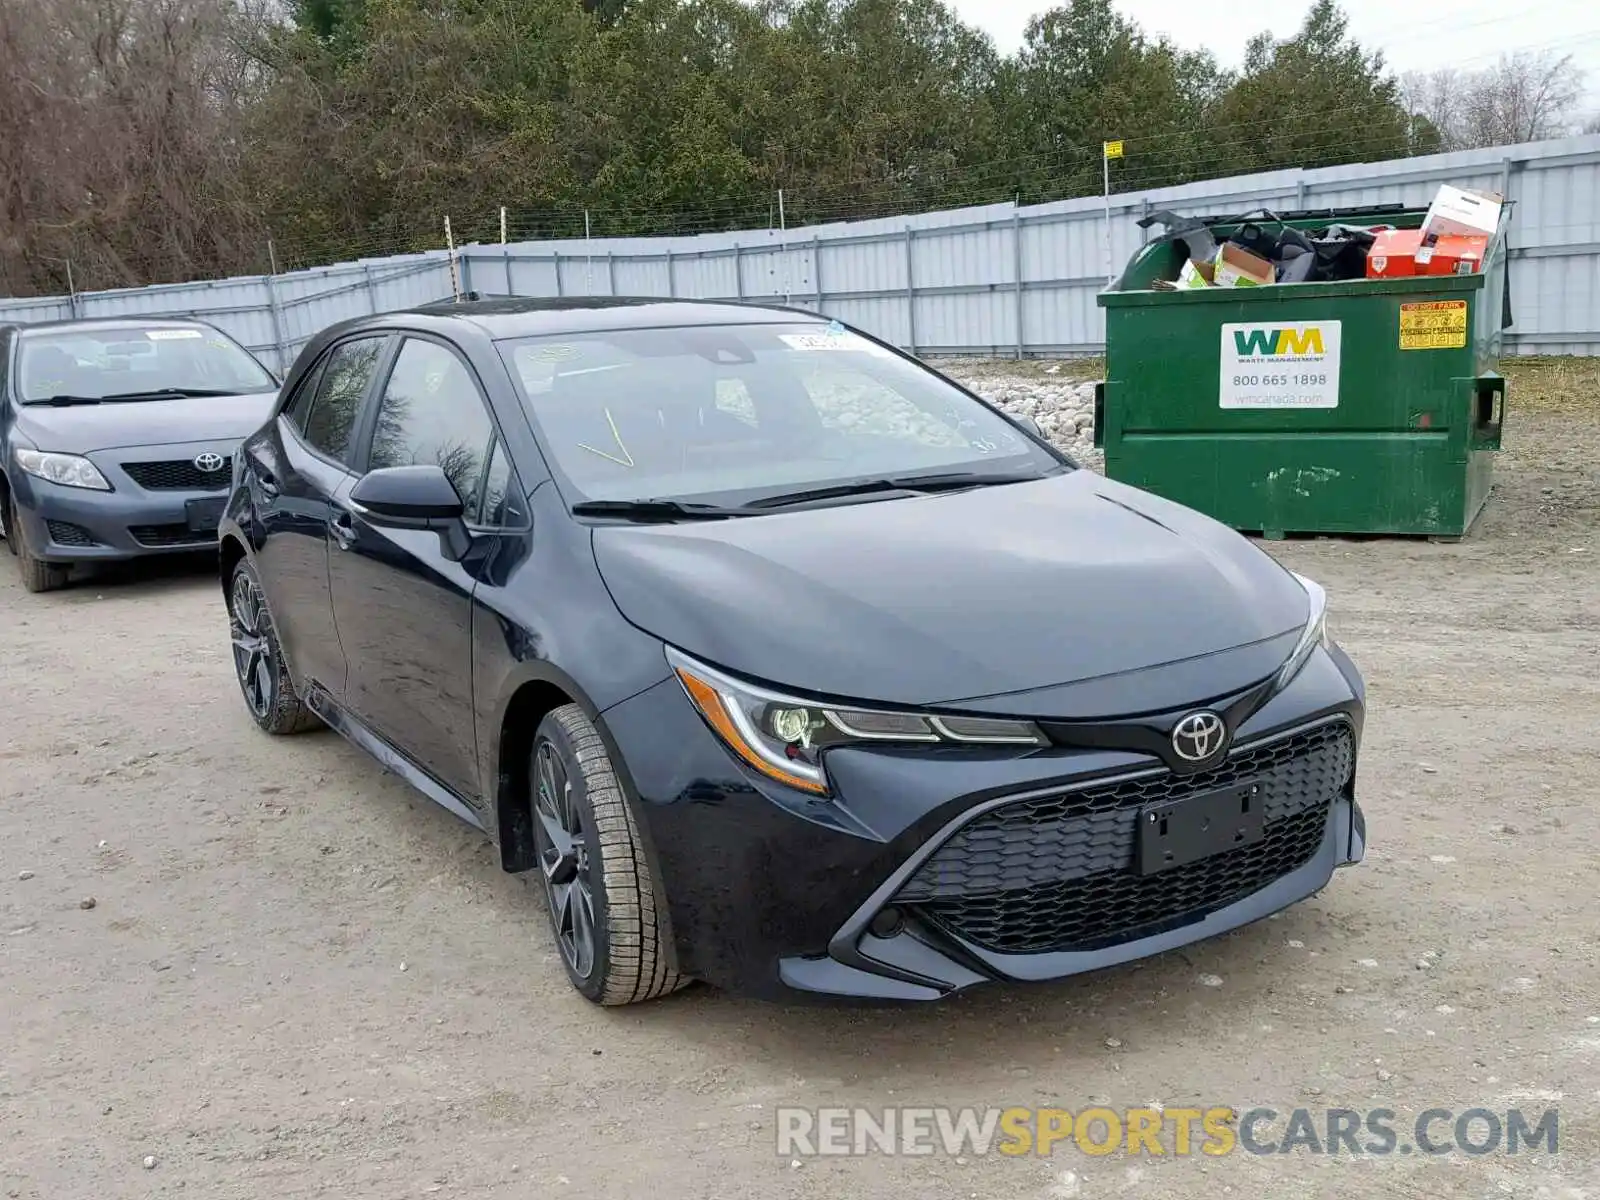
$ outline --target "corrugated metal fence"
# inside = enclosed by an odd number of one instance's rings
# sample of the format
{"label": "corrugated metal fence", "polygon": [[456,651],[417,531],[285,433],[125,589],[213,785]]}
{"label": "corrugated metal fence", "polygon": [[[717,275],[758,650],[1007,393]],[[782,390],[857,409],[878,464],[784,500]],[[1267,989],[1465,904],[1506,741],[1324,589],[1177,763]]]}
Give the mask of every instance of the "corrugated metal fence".
{"label": "corrugated metal fence", "polygon": [[[675,238],[569,240],[466,247],[457,253],[463,289],[530,296],[643,295],[786,302],[835,316],[922,355],[1057,356],[1094,353],[1102,349],[1103,319],[1094,297],[1107,281],[1106,222],[1100,196],[1027,207],[1008,204],[790,230],[746,231]],[[1600,355],[1600,135],[1519,146],[1307,171],[1289,170],[1111,197],[1111,267],[1117,271],[1146,237],[1136,221],[1153,210],[1209,214],[1399,203],[1425,205],[1440,182],[1501,192],[1515,203],[1509,234],[1514,324],[1506,342],[1513,353]],[[439,299],[451,295],[450,258],[441,250],[283,274],[0,303],[0,321],[135,314],[199,316],[227,330],[271,364],[285,369],[311,335],[338,320]]]}

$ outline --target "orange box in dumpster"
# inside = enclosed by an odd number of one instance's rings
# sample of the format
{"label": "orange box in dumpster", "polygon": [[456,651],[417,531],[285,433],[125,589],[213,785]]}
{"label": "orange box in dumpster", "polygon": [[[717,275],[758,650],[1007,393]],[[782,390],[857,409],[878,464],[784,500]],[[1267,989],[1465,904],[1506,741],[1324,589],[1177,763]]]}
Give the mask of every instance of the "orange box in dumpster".
{"label": "orange box in dumpster", "polygon": [[1367,256],[1367,277],[1372,278],[1416,277],[1474,273],[1481,269],[1488,241],[1485,236],[1441,235],[1432,247],[1421,246],[1422,234],[1420,230],[1386,230],[1377,234]]}
{"label": "orange box in dumpster", "polygon": [[1367,254],[1367,277],[1372,278],[1408,277],[1415,274],[1415,258],[1422,236],[1420,230],[1384,230],[1376,234],[1375,239]]}

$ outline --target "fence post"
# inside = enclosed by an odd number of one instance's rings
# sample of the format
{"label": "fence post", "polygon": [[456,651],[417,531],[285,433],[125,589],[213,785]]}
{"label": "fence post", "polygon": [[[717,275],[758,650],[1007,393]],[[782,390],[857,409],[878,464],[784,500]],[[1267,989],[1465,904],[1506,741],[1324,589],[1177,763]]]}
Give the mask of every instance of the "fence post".
{"label": "fence post", "polygon": [[617,293],[615,271],[615,252],[608,249],[606,259],[608,287],[608,293],[614,297]]}
{"label": "fence post", "polygon": [[1015,303],[1015,358],[1019,361],[1024,357],[1024,302],[1023,279],[1023,258],[1020,209],[1014,204],[1013,209],[1012,228],[1014,259]]}
{"label": "fence post", "polygon": [[506,292],[507,296],[516,294],[513,281],[513,272],[511,255],[508,245],[503,244],[502,249]]}
{"label": "fence post", "polygon": [[674,256],[670,244],[665,248],[665,253],[669,298],[675,298],[677,294],[675,284]]}
{"label": "fence post", "polygon": [[914,271],[913,263],[914,251],[914,228],[908,224],[905,228],[905,259],[907,315],[908,323],[908,349],[910,354],[915,356],[917,352]]}
{"label": "fence post", "polygon": [[287,345],[281,306],[279,302],[276,287],[276,276],[270,274],[264,278],[274,336],[274,348],[280,377],[286,377],[288,372]]}
{"label": "fence post", "polygon": [[820,237],[814,236],[812,240],[812,268],[817,311],[821,312],[824,307],[824,299],[822,265]]}
{"label": "fence post", "polygon": [[363,269],[365,280],[365,288],[369,305],[369,309],[372,314],[377,314],[379,310],[376,296],[375,285],[371,264],[364,264]]}
{"label": "fence post", "polygon": [[735,243],[733,249],[736,292],[736,299],[742,302],[745,298],[744,284],[742,270],[742,250],[739,244]]}

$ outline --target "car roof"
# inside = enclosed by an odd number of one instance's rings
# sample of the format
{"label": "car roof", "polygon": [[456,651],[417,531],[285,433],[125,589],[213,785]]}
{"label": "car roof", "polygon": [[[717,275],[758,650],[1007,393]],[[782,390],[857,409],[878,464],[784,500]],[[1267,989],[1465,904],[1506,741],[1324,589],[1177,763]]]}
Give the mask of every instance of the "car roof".
{"label": "car roof", "polygon": [[691,300],[656,297],[484,297],[476,295],[458,300],[448,299],[417,306],[408,312],[429,317],[457,318],[474,324],[495,340],[521,337],[594,331],[692,326],[712,327],[744,324],[821,323],[826,319],[810,311],[782,306],[731,301]]}
{"label": "car roof", "polygon": [[215,329],[207,321],[191,318],[176,318],[127,316],[129,317],[69,319],[15,325],[20,336],[27,337],[45,334],[55,334],[81,331],[86,333],[127,331],[168,328],[201,328],[209,331]]}

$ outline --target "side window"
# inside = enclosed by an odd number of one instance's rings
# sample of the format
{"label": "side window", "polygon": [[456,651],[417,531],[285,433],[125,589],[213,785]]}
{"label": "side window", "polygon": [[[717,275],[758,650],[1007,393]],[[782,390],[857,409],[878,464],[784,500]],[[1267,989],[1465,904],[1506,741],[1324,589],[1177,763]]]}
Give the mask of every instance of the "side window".
{"label": "side window", "polygon": [[325,355],[315,363],[302,380],[282,412],[284,416],[303,436],[306,428],[306,418],[328,360],[329,355]]}
{"label": "side window", "polygon": [[441,345],[418,339],[406,339],[395,362],[380,403],[368,469],[425,464],[440,466],[471,510],[476,501],[496,432],[475,382],[460,358]]}
{"label": "side window", "polygon": [[307,442],[321,452],[339,461],[348,461],[351,435],[359,412],[361,401],[376,369],[385,338],[375,337],[355,340],[335,347],[328,356],[317,384],[302,431]]}

